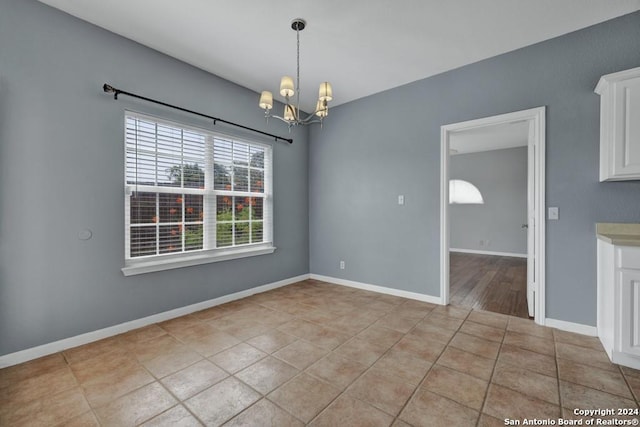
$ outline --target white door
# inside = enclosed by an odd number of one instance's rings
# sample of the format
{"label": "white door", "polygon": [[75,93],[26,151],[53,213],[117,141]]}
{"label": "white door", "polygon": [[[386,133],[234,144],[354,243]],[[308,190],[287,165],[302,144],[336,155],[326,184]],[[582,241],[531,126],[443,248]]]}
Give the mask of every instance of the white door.
{"label": "white door", "polygon": [[536,261],[535,256],[536,251],[535,244],[535,233],[536,225],[535,221],[536,215],[535,206],[536,182],[535,169],[536,148],[534,143],[535,139],[535,127],[532,120],[529,124],[528,149],[527,186],[527,219],[528,223],[527,234],[527,299],[528,313],[530,317],[534,317],[535,311],[535,296],[538,281],[535,275],[536,270],[535,265]]}

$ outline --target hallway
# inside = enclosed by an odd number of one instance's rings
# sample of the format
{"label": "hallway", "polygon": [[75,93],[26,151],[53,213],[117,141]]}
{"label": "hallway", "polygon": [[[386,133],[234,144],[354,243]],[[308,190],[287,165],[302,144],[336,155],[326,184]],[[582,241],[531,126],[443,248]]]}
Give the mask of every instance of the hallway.
{"label": "hallway", "polygon": [[450,304],[510,315],[528,319],[527,303],[526,296],[527,262],[525,258],[508,257],[450,252]]}

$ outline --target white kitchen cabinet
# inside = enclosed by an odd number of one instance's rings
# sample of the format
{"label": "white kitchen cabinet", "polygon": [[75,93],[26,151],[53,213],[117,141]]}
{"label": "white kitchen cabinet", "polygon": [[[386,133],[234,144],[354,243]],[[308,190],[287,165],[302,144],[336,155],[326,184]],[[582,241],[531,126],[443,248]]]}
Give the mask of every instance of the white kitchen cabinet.
{"label": "white kitchen cabinet", "polygon": [[640,180],[640,67],[602,76],[594,91],[601,96],[600,111],[600,181],[633,180]]}
{"label": "white kitchen cabinet", "polygon": [[620,351],[625,354],[640,357],[640,319],[639,315],[640,291],[640,270],[629,270],[621,269],[619,278],[620,294]]}
{"label": "white kitchen cabinet", "polygon": [[613,362],[640,370],[640,247],[632,246],[620,246],[598,239],[597,246],[598,265],[598,277],[597,282],[598,302],[597,325],[598,335],[609,357]]}

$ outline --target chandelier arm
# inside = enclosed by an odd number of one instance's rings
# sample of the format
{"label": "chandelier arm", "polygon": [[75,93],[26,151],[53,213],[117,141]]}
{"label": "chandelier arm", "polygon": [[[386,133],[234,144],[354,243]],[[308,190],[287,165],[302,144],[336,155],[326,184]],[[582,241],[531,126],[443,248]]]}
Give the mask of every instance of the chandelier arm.
{"label": "chandelier arm", "polygon": [[298,121],[299,124],[305,125],[313,123],[322,123],[323,118],[318,118],[315,116],[315,112],[308,115],[308,116],[303,119],[299,120]]}
{"label": "chandelier arm", "polygon": [[281,116],[274,115],[268,114],[270,115],[265,116],[265,118],[274,118],[279,120],[291,126],[301,125],[305,125],[315,123],[322,123],[322,119],[314,119],[313,114],[311,114],[305,118],[306,119],[300,120],[290,121]]}
{"label": "chandelier arm", "polygon": [[305,120],[300,122],[300,124],[305,125],[316,123],[318,123],[322,124],[324,122],[320,119],[317,119],[313,120],[308,120],[310,121]]}
{"label": "chandelier arm", "polygon": [[273,115],[270,114],[264,117],[269,118],[274,118],[282,121],[288,124],[295,123],[295,122],[290,121],[281,116]]}
{"label": "chandelier arm", "polygon": [[314,118],[314,117],[317,112],[317,110],[315,111],[307,116],[307,117],[299,121],[305,122],[305,123]]}

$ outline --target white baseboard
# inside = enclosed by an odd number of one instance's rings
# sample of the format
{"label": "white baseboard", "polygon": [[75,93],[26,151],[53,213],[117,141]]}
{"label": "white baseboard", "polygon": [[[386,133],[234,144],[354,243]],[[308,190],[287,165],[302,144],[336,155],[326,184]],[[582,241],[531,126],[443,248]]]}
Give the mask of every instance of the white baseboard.
{"label": "white baseboard", "polygon": [[[205,309],[291,284],[308,279],[312,279],[349,287],[412,299],[442,305],[441,298],[430,295],[400,290],[392,288],[315,274],[302,275],[263,285],[235,293],[164,312],[94,331],[31,348],[0,356],[0,369],[11,366],[81,345],[120,334],[128,331],[196,312]],[[562,330],[590,336],[598,336],[596,327],[559,320],[547,318],[544,325]]]}
{"label": "white baseboard", "polygon": [[344,286],[371,291],[379,293],[402,297],[442,305],[442,298],[429,295],[380,286],[326,276],[314,274],[310,274],[311,279],[322,281]]}
{"label": "white baseboard", "polygon": [[[442,305],[441,298],[429,295],[400,290],[392,288],[369,284],[337,278],[315,274],[310,274],[310,279],[366,290],[386,294]],[[597,328],[592,326],[548,318],[544,320],[546,326],[570,332],[591,336],[597,336]]]}
{"label": "white baseboard", "polygon": [[145,317],[98,330],[12,353],[0,356],[0,368],[4,368],[68,349],[113,336],[135,329],[189,314],[205,309],[260,293],[308,279],[309,274],[302,275],[263,285],[231,294]]}
{"label": "white baseboard", "polygon": [[486,255],[501,256],[512,257],[523,258],[527,258],[527,254],[514,253],[506,252],[500,252],[481,250],[468,249],[454,248],[450,248],[449,251],[451,252],[462,253],[481,254]]}
{"label": "white baseboard", "polygon": [[597,327],[587,325],[564,321],[550,318],[545,318],[545,326],[546,326],[566,331],[595,337],[597,334]]}
{"label": "white baseboard", "polygon": [[627,353],[617,352],[619,351],[613,351],[610,357],[613,363],[614,363],[640,370],[640,358],[634,356]]}

